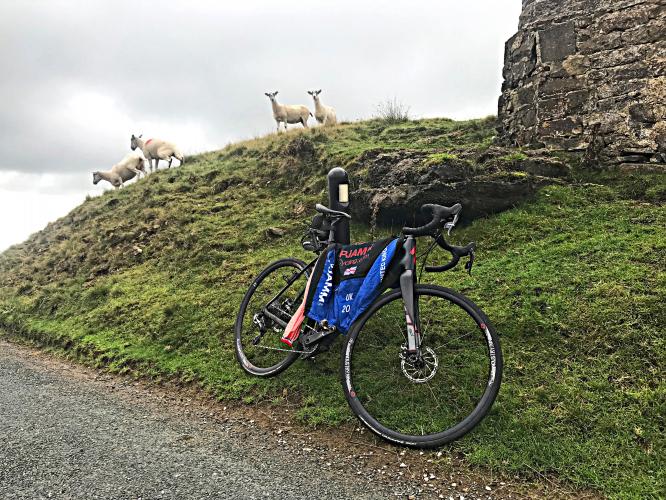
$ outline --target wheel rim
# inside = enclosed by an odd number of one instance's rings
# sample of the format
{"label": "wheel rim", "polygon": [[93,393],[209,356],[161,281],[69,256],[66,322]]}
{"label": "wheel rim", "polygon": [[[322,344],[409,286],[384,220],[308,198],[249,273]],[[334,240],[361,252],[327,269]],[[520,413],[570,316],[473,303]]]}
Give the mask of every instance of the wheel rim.
{"label": "wheel rim", "polygon": [[398,441],[424,441],[428,439],[454,439],[468,430],[471,424],[483,417],[480,410],[487,398],[494,398],[496,377],[495,349],[490,347],[492,340],[482,319],[469,307],[461,307],[462,301],[448,301],[445,295],[432,289],[419,289],[417,293],[421,318],[422,346],[426,359],[433,354],[435,359],[421,371],[411,371],[404,366],[410,364],[405,352],[406,328],[402,299],[399,293],[393,294],[371,315],[363,318],[357,333],[345,352],[345,380],[352,406],[360,418],[376,432]]}
{"label": "wheel rim", "polygon": [[[290,347],[280,341],[284,332],[282,328],[271,320],[263,311],[268,302],[285,286],[290,279],[300,272],[302,267],[294,262],[284,264],[273,269],[268,273],[254,281],[253,289],[239,322],[240,331],[237,335],[237,349],[241,362],[246,369],[259,373],[271,372],[281,367],[294,353]],[[305,272],[286,290],[280,298],[267,309],[287,323],[300,304],[299,295],[307,283],[307,276]]]}

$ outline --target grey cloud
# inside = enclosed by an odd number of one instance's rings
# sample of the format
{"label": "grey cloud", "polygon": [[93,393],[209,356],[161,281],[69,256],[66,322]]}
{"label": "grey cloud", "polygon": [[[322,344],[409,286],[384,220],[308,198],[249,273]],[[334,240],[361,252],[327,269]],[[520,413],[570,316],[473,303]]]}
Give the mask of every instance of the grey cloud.
{"label": "grey cloud", "polygon": [[503,42],[516,29],[520,0],[463,2],[312,2],[284,0],[236,3],[218,2],[4,2],[0,8],[0,60],[8,64],[0,86],[4,104],[0,109],[0,169],[30,172],[78,172],[112,165],[128,152],[130,133],[155,134],[147,126],[178,132],[183,137],[169,137],[189,152],[274,130],[265,90],[279,90],[282,101],[311,104],[306,88],[324,88],[323,100],[336,107],[342,119],[356,119],[371,116],[378,101],[395,96],[409,105],[416,116],[463,115],[470,110],[493,114],[499,90]]}

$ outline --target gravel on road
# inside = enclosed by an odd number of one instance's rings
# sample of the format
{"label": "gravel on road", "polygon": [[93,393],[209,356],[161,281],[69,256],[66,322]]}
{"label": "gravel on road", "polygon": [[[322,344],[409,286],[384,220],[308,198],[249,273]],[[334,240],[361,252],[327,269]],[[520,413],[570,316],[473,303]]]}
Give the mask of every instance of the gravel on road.
{"label": "gravel on road", "polygon": [[452,500],[542,498],[598,498],[594,492],[573,491],[552,477],[540,476],[536,481],[474,469],[447,449],[423,452],[392,446],[370,435],[358,424],[318,430],[297,421],[298,404],[285,401],[278,406],[219,403],[195,387],[158,384],[95,370],[57,357],[34,348],[5,341],[9,337],[0,330],[0,499],[54,498],[63,499],[228,499],[318,499],[431,498]]}
{"label": "gravel on road", "polygon": [[293,450],[261,437],[261,432],[243,432],[238,423],[205,415],[165,408],[148,401],[151,395],[138,393],[133,397],[106,390],[99,383],[76,374],[77,368],[55,361],[48,361],[27,349],[0,340],[0,498],[124,498],[158,499],[163,498],[299,498],[383,498],[410,495],[409,491],[377,482],[360,474],[346,475],[314,456],[294,454]]}

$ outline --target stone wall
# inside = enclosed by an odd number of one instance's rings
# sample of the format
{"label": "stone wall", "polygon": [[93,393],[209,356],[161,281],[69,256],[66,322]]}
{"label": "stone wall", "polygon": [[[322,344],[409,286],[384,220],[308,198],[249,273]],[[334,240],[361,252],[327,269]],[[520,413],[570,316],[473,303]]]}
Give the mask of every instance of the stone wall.
{"label": "stone wall", "polygon": [[499,101],[500,139],[504,144],[581,152],[591,162],[660,164],[666,162],[666,0],[524,0],[518,31],[506,44],[502,94]]}

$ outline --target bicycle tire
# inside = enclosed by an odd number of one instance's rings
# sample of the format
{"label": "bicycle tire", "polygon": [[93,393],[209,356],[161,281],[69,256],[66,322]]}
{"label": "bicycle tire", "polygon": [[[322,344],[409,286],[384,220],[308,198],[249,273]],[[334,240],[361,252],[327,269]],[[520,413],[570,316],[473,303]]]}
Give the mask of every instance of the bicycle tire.
{"label": "bicycle tire", "polygon": [[[260,286],[266,279],[270,275],[281,268],[292,267],[299,271],[303,270],[306,266],[304,262],[298,259],[290,258],[285,258],[274,262],[269,265],[257,275],[248,289],[242,301],[236,320],[234,328],[234,340],[236,359],[244,371],[252,375],[262,377],[272,377],[278,375],[291,365],[299,356],[299,352],[286,352],[288,348],[282,343],[281,348],[285,350],[285,354],[284,359],[268,367],[264,367],[258,366],[251,362],[243,347],[243,323],[248,306],[255,293]],[[307,272],[304,277],[307,279]],[[271,334],[276,334],[276,332],[271,332]],[[294,306],[298,307],[299,303]]]}
{"label": "bicycle tire", "polygon": [[[380,422],[366,407],[363,402],[360,394],[365,398],[372,399],[360,393],[354,382],[354,350],[362,336],[364,327],[371,318],[384,307],[398,300],[403,304],[400,289],[380,296],[352,326],[343,349],[340,370],[341,380],[346,399],[352,411],[369,430],[386,440],[400,445],[418,448],[431,448],[440,446],[460,438],[473,429],[486,416],[495,400],[500,389],[503,367],[503,359],[498,336],[494,328],[483,311],[467,297],[452,290],[434,285],[416,285],[415,292],[419,300],[426,295],[443,299],[456,307],[461,308],[483,333],[487,349],[488,365],[488,380],[484,390],[473,410],[458,422],[438,432],[422,435],[399,432]],[[396,397],[387,394],[386,398],[394,403],[400,400],[397,393]],[[396,407],[396,412],[406,412],[403,408]],[[391,385],[394,390],[399,391],[397,385]],[[420,319],[422,326],[424,318]],[[417,413],[419,408],[413,408]]]}

